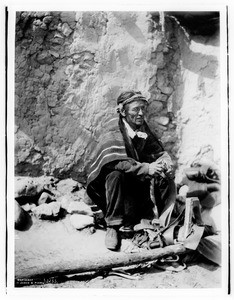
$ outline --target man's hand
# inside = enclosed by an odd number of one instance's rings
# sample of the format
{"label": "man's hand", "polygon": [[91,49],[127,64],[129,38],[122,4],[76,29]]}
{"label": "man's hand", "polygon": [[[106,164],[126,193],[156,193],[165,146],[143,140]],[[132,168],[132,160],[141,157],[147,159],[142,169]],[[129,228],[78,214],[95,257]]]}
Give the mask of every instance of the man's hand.
{"label": "man's hand", "polygon": [[156,174],[159,174],[164,177],[165,176],[169,177],[170,178],[174,177],[173,170],[173,164],[171,159],[167,152],[165,151],[156,161],[150,164],[149,165],[149,175],[152,176]]}
{"label": "man's hand", "polygon": [[153,175],[157,173],[162,173],[164,169],[164,168],[161,162],[156,161],[154,162],[149,164],[149,175]]}

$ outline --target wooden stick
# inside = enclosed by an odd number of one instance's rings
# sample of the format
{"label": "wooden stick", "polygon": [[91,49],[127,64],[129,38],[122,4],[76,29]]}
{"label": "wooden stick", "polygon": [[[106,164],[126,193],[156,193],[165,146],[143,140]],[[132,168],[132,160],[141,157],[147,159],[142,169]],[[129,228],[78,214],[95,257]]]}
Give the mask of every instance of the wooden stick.
{"label": "wooden stick", "polygon": [[185,253],[187,251],[185,247],[181,244],[175,244],[177,245],[168,246],[164,248],[159,248],[151,250],[145,250],[144,252],[134,253],[130,253],[118,252],[109,256],[108,255],[102,256],[101,255],[89,258],[83,258],[75,257],[63,258],[62,261],[58,259],[54,258],[49,265],[48,262],[43,264],[43,260],[40,260],[40,264],[32,266],[31,268],[21,268],[16,271],[15,275],[15,279],[44,278],[81,273],[88,272],[103,270],[108,270],[117,267],[122,267],[146,262],[155,260],[165,256],[168,256]]}
{"label": "wooden stick", "polygon": [[184,231],[182,241],[184,241],[187,237],[190,230],[192,217],[192,198],[187,198],[186,201],[185,213],[184,226]]}
{"label": "wooden stick", "polygon": [[155,180],[156,179],[152,178],[150,184],[150,195],[151,201],[152,201],[154,205],[153,209],[154,215],[154,219],[157,220],[158,220],[159,217],[158,210],[156,203],[155,194],[154,195]]}

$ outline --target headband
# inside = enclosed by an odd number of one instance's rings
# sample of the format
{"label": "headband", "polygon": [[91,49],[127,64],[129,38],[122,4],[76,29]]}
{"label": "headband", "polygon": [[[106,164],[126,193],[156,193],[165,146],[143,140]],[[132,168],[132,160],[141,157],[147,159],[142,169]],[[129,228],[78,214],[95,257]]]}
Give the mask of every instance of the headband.
{"label": "headband", "polygon": [[131,97],[118,104],[117,108],[117,112],[119,112],[123,109],[124,105],[125,105],[134,101],[146,101],[148,103],[147,99],[143,96],[138,94],[136,94]]}

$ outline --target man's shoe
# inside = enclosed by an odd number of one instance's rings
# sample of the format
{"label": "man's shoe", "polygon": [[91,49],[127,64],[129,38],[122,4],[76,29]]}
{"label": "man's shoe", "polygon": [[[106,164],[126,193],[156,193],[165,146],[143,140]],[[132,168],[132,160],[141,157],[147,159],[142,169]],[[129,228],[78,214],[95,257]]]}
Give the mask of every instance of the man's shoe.
{"label": "man's shoe", "polygon": [[129,239],[133,238],[134,234],[135,234],[134,227],[133,225],[128,225],[130,226],[122,226],[119,230],[121,234],[121,238],[125,239]]}
{"label": "man's shoe", "polygon": [[134,232],[134,225],[127,225],[129,226],[124,226],[120,227],[120,231],[123,232],[129,233]]}
{"label": "man's shoe", "polygon": [[108,249],[114,251],[119,249],[120,245],[120,239],[118,231],[115,228],[111,227],[107,227],[107,230],[105,240],[105,244]]}

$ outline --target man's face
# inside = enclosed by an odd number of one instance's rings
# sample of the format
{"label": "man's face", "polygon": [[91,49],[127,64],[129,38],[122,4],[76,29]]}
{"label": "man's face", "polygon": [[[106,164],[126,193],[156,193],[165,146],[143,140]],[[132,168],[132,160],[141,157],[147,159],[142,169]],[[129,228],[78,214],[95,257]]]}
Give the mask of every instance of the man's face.
{"label": "man's face", "polygon": [[135,130],[139,128],[143,123],[144,122],[144,118],[146,111],[147,107],[147,103],[145,101],[137,100],[139,101],[134,101],[126,105],[126,107],[124,107],[124,113],[122,114],[125,118],[125,119],[131,127]]}

